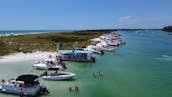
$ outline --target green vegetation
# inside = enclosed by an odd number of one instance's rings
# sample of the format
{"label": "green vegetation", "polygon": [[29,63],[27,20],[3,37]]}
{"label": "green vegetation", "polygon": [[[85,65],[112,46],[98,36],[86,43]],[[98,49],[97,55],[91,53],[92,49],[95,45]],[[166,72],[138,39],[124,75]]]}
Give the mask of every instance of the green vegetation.
{"label": "green vegetation", "polygon": [[168,26],[166,27],[165,27],[161,30],[168,32],[172,32],[172,26]]}
{"label": "green vegetation", "polygon": [[82,31],[64,32],[54,32],[48,33],[34,34],[16,35],[18,36],[13,35],[9,36],[0,36],[0,56],[6,55],[12,53],[21,52],[28,53],[26,52],[43,51],[55,51],[56,49],[56,43],[59,42],[63,42],[63,49],[71,49],[72,44],[77,41],[77,47],[81,47],[86,46],[89,44],[89,39],[95,38],[105,33],[109,33],[116,30],[82,30]]}

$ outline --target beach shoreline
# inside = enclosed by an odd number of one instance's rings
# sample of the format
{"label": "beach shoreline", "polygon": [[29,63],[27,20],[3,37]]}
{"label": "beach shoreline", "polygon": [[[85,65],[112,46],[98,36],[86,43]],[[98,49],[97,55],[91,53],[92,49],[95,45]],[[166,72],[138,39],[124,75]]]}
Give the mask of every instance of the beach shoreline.
{"label": "beach shoreline", "polygon": [[35,60],[39,60],[43,59],[48,58],[48,55],[52,55],[55,53],[53,52],[49,52],[43,51],[45,52],[41,51],[35,51],[37,52],[27,53],[21,53],[23,52],[13,53],[8,55],[0,56],[0,63],[15,62],[26,61],[33,60],[37,61]]}

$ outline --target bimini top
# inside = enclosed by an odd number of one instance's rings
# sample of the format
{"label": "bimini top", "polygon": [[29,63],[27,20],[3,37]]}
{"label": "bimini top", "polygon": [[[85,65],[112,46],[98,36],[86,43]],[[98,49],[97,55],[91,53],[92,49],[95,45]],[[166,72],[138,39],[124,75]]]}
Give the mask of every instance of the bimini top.
{"label": "bimini top", "polygon": [[35,75],[28,74],[26,75],[22,75],[17,78],[16,81],[24,81],[24,83],[34,83],[35,80],[38,79],[39,76]]}
{"label": "bimini top", "polygon": [[[59,53],[64,54],[72,54],[74,52],[72,50],[58,50]],[[84,53],[91,54],[92,52],[91,51],[81,50],[75,50],[74,53],[76,54],[79,53]]]}

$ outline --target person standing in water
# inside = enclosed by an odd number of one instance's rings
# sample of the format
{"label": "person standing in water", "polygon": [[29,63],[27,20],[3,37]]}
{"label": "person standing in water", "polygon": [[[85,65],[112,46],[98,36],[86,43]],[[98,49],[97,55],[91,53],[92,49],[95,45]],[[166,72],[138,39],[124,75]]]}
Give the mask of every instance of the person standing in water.
{"label": "person standing in water", "polygon": [[100,77],[103,77],[103,74],[100,70],[98,73]]}
{"label": "person standing in water", "polygon": [[94,73],[91,75],[95,78],[96,77],[96,73]]}
{"label": "person standing in water", "polygon": [[73,91],[73,90],[71,86],[69,88],[70,93],[71,92]]}
{"label": "person standing in water", "polygon": [[75,92],[79,92],[79,87],[77,85],[75,88]]}

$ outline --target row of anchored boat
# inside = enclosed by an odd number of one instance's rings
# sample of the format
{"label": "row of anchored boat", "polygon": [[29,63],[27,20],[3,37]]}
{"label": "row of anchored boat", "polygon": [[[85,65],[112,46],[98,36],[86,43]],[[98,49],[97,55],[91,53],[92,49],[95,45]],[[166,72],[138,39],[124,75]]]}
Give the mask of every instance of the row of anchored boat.
{"label": "row of anchored boat", "polygon": [[[68,69],[67,68],[67,64],[63,61],[67,61],[86,62],[95,62],[96,58],[94,57],[92,53],[100,54],[104,54],[105,51],[111,51],[117,46],[124,43],[118,34],[114,33],[110,33],[108,34],[103,34],[105,35],[98,37],[100,38],[91,39],[92,43],[91,41],[90,45],[84,48],[76,48],[75,43],[72,46],[72,50],[63,50],[59,49],[62,48],[60,43],[58,44],[57,45],[57,50],[54,56],[52,55],[48,56],[50,57],[48,58],[43,61],[36,61],[33,65],[34,68],[41,70],[45,70],[40,76],[27,74],[28,75],[22,75],[18,77],[15,79],[11,79],[7,81],[3,80],[1,81],[0,86],[0,91],[3,92],[8,93],[17,94],[21,96],[25,95],[28,96],[36,96],[40,94],[42,94],[49,93],[46,87],[38,82],[38,78],[41,77],[46,80],[67,80],[72,79],[77,75],[71,72],[63,72],[62,70]],[[53,73],[48,73],[49,70],[53,70],[55,72]]]}

